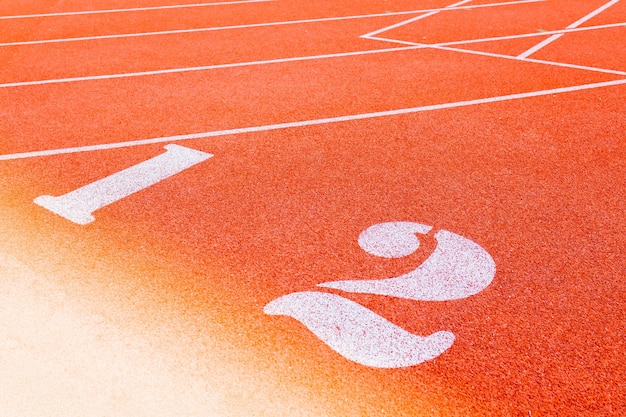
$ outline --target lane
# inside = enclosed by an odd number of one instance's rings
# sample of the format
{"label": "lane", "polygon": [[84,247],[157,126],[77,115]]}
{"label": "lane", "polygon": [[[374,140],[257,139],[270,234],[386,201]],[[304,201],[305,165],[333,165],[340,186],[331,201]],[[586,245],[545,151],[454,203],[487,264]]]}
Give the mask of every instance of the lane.
{"label": "lane", "polygon": [[626,15],[626,5],[622,0],[605,11],[594,17],[586,23],[582,25],[582,27],[595,25],[602,24],[607,24],[623,22]]}
{"label": "lane", "polygon": [[[60,3],[53,0],[39,1],[41,0],[26,0],[16,3],[9,0],[2,0],[0,3],[0,13],[3,15],[19,15],[64,12],[116,9],[124,9],[146,7],[158,7],[162,6],[169,7],[180,5],[208,4],[224,2],[229,0],[133,0],[129,1],[121,0],[112,0],[92,1],[70,0]],[[361,3],[366,7],[380,7],[380,3],[373,0],[366,0]],[[397,2],[397,5],[409,4],[407,2]]]}
{"label": "lane", "polygon": [[360,39],[360,35],[373,28],[395,21],[398,17],[379,18],[334,22],[325,22],[262,28],[251,28],[214,32],[207,32],[169,35],[165,36],[99,40],[66,44],[52,44],[0,47],[0,59],[4,59],[7,65],[0,68],[0,84],[31,81],[152,71],[159,70],[278,59],[303,56],[331,54],[381,48],[378,42]]}
{"label": "lane", "polygon": [[[1,162],[3,226],[10,238],[7,249],[36,271],[45,271],[63,285],[70,285],[91,311],[108,311],[108,315],[137,318],[121,327],[134,332],[146,331],[155,317],[182,326],[178,334],[165,337],[150,353],[165,354],[173,345],[188,363],[229,363],[249,369],[264,369],[278,379],[270,406],[279,413],[290,413],[288,399],[300,403],[298,411],[323,404],[326,415],[374,415],[382,408],[391,415],[417,415],[425,410],[434,415],[545,414],[610,415],[625,404],[619,386],[624,374],[624,282],[618,278],[626,265],[619,255],[626,244],[623,218],[626,147],[623,108],[624,85],[601,89],[388,118],[270,132],[187,142],[187,146],[216,156],[168,181],[100,210],[91,226],[81,228],[32,204],[32,198],[44,194],[58,195],[161,153],[161,145],[111,151]],[[417,264],[427,253],[398,260],[382,260],[362,252],[355,239],[366,226],[388,220],[417,221],[463,234],[487,249],[497,263],[497,278],[485,291],[469,299],[443,303],[421,303],[359,295],[349,297],[419,335],[443,329],[454,331],[457,339],[449,352],[432,362],[402,370],[379,370],[354,366],[326,347],[293,320],[262,315],[264,304],[293,291],[312,291],[319,282],[341,279],[372,278],[397,275]],[[185,346],[180,340],[209,340],[226,349],[217,360],[210,351]],[[267,380],[250,373],[238,376],[236,386],[259,387]],[[194,373],[186,368],[178,382],[185,386],[194,380]],[[234,388],[218,386],[220,394]]]}
{"label": "lane", "polygon": [[241,4],[248,4],[264,2],[273,0],[229,0],[221,1],[199,3],[179,4],[151,6],[147,6],[125,7],[109,9],[104,8],[73,11],[59,11],[46,13],[42,13],[15,15],[0,15],[0,20],[17,20],[32,19],[74,16],[85,15],[110,14],[123,13],[146,12],[157,10],[164,10],[187,9],[207,7],[222,6]]}
{"label": "lane", "polygon": [[[314,19],[305,23],[282,26],[258,26],[230,27],[226,31],[176,32],[163,32],[158,36],[145,36],[125,38],[91,38],[67,44],[59,43],[12,43],[0,45],[0,57],[8,64],[0,70],[0,83],[6,83],[110,74],[142,72],[162,69],[185,68],[210,65],[215,63],[236,62],[244,60],[274,59],[288,56],[280,55],[281,50],[300,50],[296,56],[358,50],[357,45],[377,45],[378,42],[356,42],[358,36],[375,27],[384,26],[398,18],[397,16],[381,17],[369,14],[365,20],[328,21],[318,22]],[[250,45],[253,38],[268,41],[267,45]],[[345,49],[338,43],[339,39],[346,40]],[[474,4],[467,7],[479,7],[492,4]],[[286,43],[280,49],[273,42]],[[324,36],[314,38],[318,32]],[[354,40],[354,45],[350,45],[350,37]],[[188,44],[194,44],[195,48],[189,48]],[[226,29],[220,26],[212,29]],[[511,7],[499,5],[494,7]]]}
{"label": "lane", "polygon": [[511,55],[509,49],[511,45],[516,45],[520,40],[530,48],[532,42],[541,42],[549,37],[549,35],[575,33],[616,28],[625,26],[626,22],[620,22],[618,23],[611,23],[603,25],[598,25],[568,29],[546,31],[542,31],[538,33],[532,33],[509,35],[501,37],[495,37],[481,38],[465,41],[457,41],[438,44],[441,46],[453,46],[471,50]]}
{"label": "lane", "polygon": [[102,10],[123,9],[145,7],[165,7],[208,4],[224,2],[228,0],[147,0],[143,1],[133,0],[129,1],[119,0],[84,1],[78,0],[72,0],[60,2],[52,0],[40,1],[42,0],[24,0],[19,2],[15,2],[8,0],[0,0],[0,16],[14,16],[40,14],[72,12],[84,12],[94,10]]}
{"label": "lane", "polygon": [[57,17],[50,18],[16,19],[4,20],[0,29],[0,42],[4,43],[48,39],[54,39],[129,33],[137,33],[250,24],[357,15],[436,8],[445,6],[445,0],[438,0],[434,2],[402,0],[395,3],[391,6],[372,0],[357,3],[346,10],[345,5],[328,0],[313,3],[300,0],[279,1],[197,8],[192,12],[187,9],[173,9],[114,14],[105,14]]}
{"label": "lane", "polygon": [[573,63],[581,65],[591,65],[604,68],[626,71],[626,26],[622,27],[614,28],[590,32],[574,33],[566,35],[562,38],[532,56],[541,59],[547,59]]}
{"label": "lane", "polygon": [[425,106],[334,117],[273,124],[196,133],[190,134],[108,143],[25,152],[0,155],[0,161],[4,161],[30,158],[115,149],[157,144],[179,142],[197,139],[215,138],[225,136],[280,130],[309,126],[326,125],[357,120],[373,119],[406,114],[422,113],[437,110],[467,107],[490,103],[502,102],[551,95],[602,88],[619,85],[626,84],[626,79],[617,79],[619,80],[588,84],[500,96]]}
{"label": "lane", "polygon": [[[573,28],[579,27],[596,16],[602,13],[620,1],[618,0],[611,0],[603,5],[582,17],[575,22],[567,26],[568,29]],[[518,56],[521,58],[526,58],[530,56],[543,48],[553,42],[559,39],[563,34],[554,34],[531,48],[525,51]]]}
{"label": "lane", "polygon": [[[527,33],[535,33],[545,30],[554,30],[563,29],[573,22],[604,5],[606,1],[599,0],[589,1],[578,0],[565,3],[553,2],[543,2],[510,6],[490,9],[476,9],[468,11],[453,11],[439,14],[422,22],[418,22],[397,28],[380,35],[388,38],[423,43],[442,43],[481,38],[494,37]],[[480,45],[481,50],[498,53],[508,49],[510,54],[518,55],[541,40],[517,40],[506,42],[506,46],[499,46],[496,41],[492,44],[498,49],[485,49],[488,45]],[[455,23],[460,21],[464,23],[460,25]]]}
{"label": "lane", "polygon": [[0,150],[3,154],[150,138],[374,112],[467,100],[613,80],[619,79],[614,75],[578,70],[435,50],[415,50],[344,58],[214,70],[209,72],[170,74],[138,79],[123,79],[0,89],[0,101],[6,122],[0,128],[3,139]]}

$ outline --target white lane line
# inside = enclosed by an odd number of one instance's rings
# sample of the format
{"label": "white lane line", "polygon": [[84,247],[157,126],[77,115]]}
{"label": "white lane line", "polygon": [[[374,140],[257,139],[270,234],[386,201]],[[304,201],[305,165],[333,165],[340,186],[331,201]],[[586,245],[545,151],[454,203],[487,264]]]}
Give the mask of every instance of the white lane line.
{"label": "white lane line", "polygon": [[173,5],[144,7],[126,8],[117,9],[95,10],[83,11],[61,12],[41,14],[12,15],[0,16],[0,20],[37,18],[86,15],[98,14],[121,13],[129,12],[148,11],[173,9],[205,7],[225,5],[231,5],[251,3],[269,2],[274,0],[238,0],[234,1],[216,2]]}
{"label": "white lane line", "polygon": [[[619,22],[616,23],[592,26],[588,26],[576,28],[555,30],[529,33],[513,35],[509,35],[496,37],[481,38],[470,40],[454,41],[435,44],[439,46],[445,46],[462,45],[487,42],[517,39],[523,38],[544,36],[554,34],[562,34],[587,31],[593,30],[604,29],[619,27],[626,27],[626,22]],[[386,40],[390,41],[392,40],[388,39]]]}
{"label": "white lane line", "polygon": [[422,46],[411,46],[409,47],[401,47],[349,52],[298,57],[236,63],[219,64],[195,67],[190,67],[170,69],[128,73],[102,75],[44,80],[17,82],[0,84],[0,88],[9,88],[29,86],[89,81],[116,79],[145,76],[210,70],[230,68],[260,65],[276,64],[302,61],[366,55],[418,49],[425,48]]}
{"label": "white lane line", "polygon": [[[551,33],[568,33],[578,31],[593,30],[625,26],[626,23],[616,23],[589,27],[572,29],[565,29],[546,32],[515,35],[458,41],[436,44],[424,44],[380,37],[369,37],[368,39],[407,45],[406,47],[389,48],[331,54],[327,54],[246,62],[221,64],[193,67],[188,67],[138,72],[100,75],[17,82],[0,84],[0,88],[11,88],[29,86],[78,82],[136,77],[200,71],[250,66],[275,64],[322,59],[328,59],[373,54],[450,46],[537,36],[544,36]],[[526,59],[525,61],[566,66],[566,64],[555,63],[551,61],[535,60]],[[605,70],[588,67],[583,68],[622,75],[619,71]],[[510,59],[517,58],[505,55],[491,55],[483,53],[487,56],[495,56]],[[458,52],[473,53],[468,50],[462,49],[453,49]]]}
{"label": "white lane line", "polygon": [[492,57],[525,62],[541,64],[567,68],[576,69],[622,76],[626,76],[626,72],[617,70],[606,69],[602,68],[585,66],[581,65],[565,63],[556,61],[551,61],[529,58],[520,58],[512,56],[486,52],[455,48],[443,46],[433,45],[432,48],[437,49],[476,55]]}
{"label": "white lane line", "polygon": [[[568,26],[567,29],[576,28],[597,15],[615,4],[619,2],[619,0],[612,0],[575,22]],[[526,58],[563,36],[563,34],[555,34],[532,47],[518,56],[518,58]]]}
{"label": "white lane line", "polygon": [[[384,32],[412,23],[437,14],[440,12],[438,11],[433,11],[398,23],[385,27],[361,36],[361,38],[367,38],[372,37]],[[445,7],[447,9],[457,7],[470,2],[471,0],[463,0]]]}
{"label": "white lane line", "polygon": [[155,36],[215,31],[243,29],[265,27],[336,21],[350,20],[394,16],[410,15],[415,14],[455,10],[465,10],[477,8],[495,7],[512,4],[520,4],[542,2],[546,0],[522,0],[518,1],[476,5],[451,8],[423,9],[407,11],[371,14],[321,18],[259,23],[225,26],[199,28],[148,32],[105,35],[41,40],[0,43],[0,47],[54,43],[88,41],[106,39],[114,39],[134,37]]}
{"label": "white lane line", "polygon": [[423,10],[408,11],[346,16],[340,17],[333,17],[274,22],[258,23],[238,25],[211,27],[148,32],[107,35],[41,40],[0,43],[0,47],[7,46],[35,45],[37,44],[58,43],[112,39],[153,36],[169,35],[231,30],[256,28],[267,27],[327,22],[362,19],[393,16],[409,15],[423,12]]}
{"label": "white lane line", "polygon": [[446,45],[456,44],[457,42],[437,44],[426,44],[379,37],[372,37],[369,39],[383,41],[405,45],[409,45],[419,47],[441,50],[488,57],[500,58],[517,61],[535,63],[553,66],[604,73],[615,75],[626,76],[626,72],[622,71],[566,63],[555,61],[551,61],[528,58],[521,58],[513,56],[475,50],[458,48],[451,47]]}
{"label": "white lane line", "polygon": [[626,84],[626,79],[609,81],[550,89],[470,100],[376,112],[291,122],[240,128],[164,137],[113,143],[46,150],[0,155],[0,161],[65,154],[114,149],[162,143],[169,143],[195,139],[201,139],[231,135],[261,132],[344,122],[376,118],[463,107],[521,99],[566,93]]}
{"label": "white lane line", "polygon": [[[426,48],[436,46],[436,44],[420,44],[413,42],[387,38],[375,36],[369,36],[367,39],[380,41],[399,44],[403,45],[416,46],[423,46],[423,48]],[[405,48],[401,48],[399,49],[403,49]]]}

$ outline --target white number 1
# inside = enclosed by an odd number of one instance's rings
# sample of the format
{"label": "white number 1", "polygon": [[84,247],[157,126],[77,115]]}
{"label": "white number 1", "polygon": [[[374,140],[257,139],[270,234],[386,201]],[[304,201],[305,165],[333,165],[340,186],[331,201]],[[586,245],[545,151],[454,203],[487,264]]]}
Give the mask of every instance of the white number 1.
{"label": "white number 1", "polygon": [[97,210],[113,203],[141,190],[145,189],[212,157],[213,155],[196,150],[173,144],[165,145],[166,152],[153,158],[111,175],[58,197],[45,195],[35,198],[35,203],[75,223],[85,225],[95,220],[92,213]]}

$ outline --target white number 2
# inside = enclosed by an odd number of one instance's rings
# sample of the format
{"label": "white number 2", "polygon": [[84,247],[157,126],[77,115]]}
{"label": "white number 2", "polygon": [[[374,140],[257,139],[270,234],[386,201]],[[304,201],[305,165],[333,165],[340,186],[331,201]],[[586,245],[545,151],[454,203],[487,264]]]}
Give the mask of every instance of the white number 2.
{"label": "white number 2", "polygon": [[[390,322],[362,305],[334,294],[310,291],[289,294],[270,302],[264,309],[265,314],[289,316],[299,321],[332,349],[348,359],[366,366],[385,368],[394,368],[412,366],[435,358],[453,345],[454,335],[448,331],[439,331],[426,337],[415,335]],[[492,258],[482,247],[468,239],[449,231],[441,230],[434,235],[438,245],[428,259],[411,272],[398,277],[376,280],[357,280],[326,282],[317,286],[355,293],[384,295],[419,301],[444,301],[465,298],[480,292],[490,284],[495,275],[495,264]],[[390,222],[375,225],[365,230],[358,239],[359,245],[367,252],[377,256],[392,258],[407,256],[418,249],[420,243],[415,233],[426,234],[431,230],[431,226],[408,222]]]}

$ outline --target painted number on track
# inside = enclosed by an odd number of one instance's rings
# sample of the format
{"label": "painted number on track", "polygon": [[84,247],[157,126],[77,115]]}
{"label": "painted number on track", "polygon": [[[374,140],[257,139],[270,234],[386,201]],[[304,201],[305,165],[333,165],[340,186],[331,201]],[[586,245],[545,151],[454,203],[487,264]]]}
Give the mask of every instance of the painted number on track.
{"label": "painted number on track", "polygon": [[75,223],[83,225],[93,222],[95,219],[92,213],[99,209],[158,183],[168,178],[212,157],[213,155],[196,150],[173,144],[165,145],[166,152],[160,155],[75,190],[59,197],[45,195],[35,198],[35,203]]}
{"label": "painted number on track", "polygon": [[[452,346],[455,336],[451,331],[439,331],[425,337],[412,334],[362,305],[335,294],[309,291],[289,294],[270,302],[264,309],[265,314],[290,316],[301,323],[332,349],[349,360],[371,367],[386,368],[396,368],[416,365],[435,358]],[[441,230],[434,235],[438,245],[431,255],[419,267],[404,275],[387,279],[338,281],[323,283],[317,286],[353,293],[376,294],[420,301],[445,301],[465,298],[480,292],[490,284],[495,275],[495,264],[492,258],[482,247],[468,239],[449,231]],[[419,240],[415,234],[426,234],[431,230],[431,226],[408,222],[389,222],[372,226],[361,233],[358,242],[362,249],[373,255],[390,258],[407,256],[419,248]]]}

